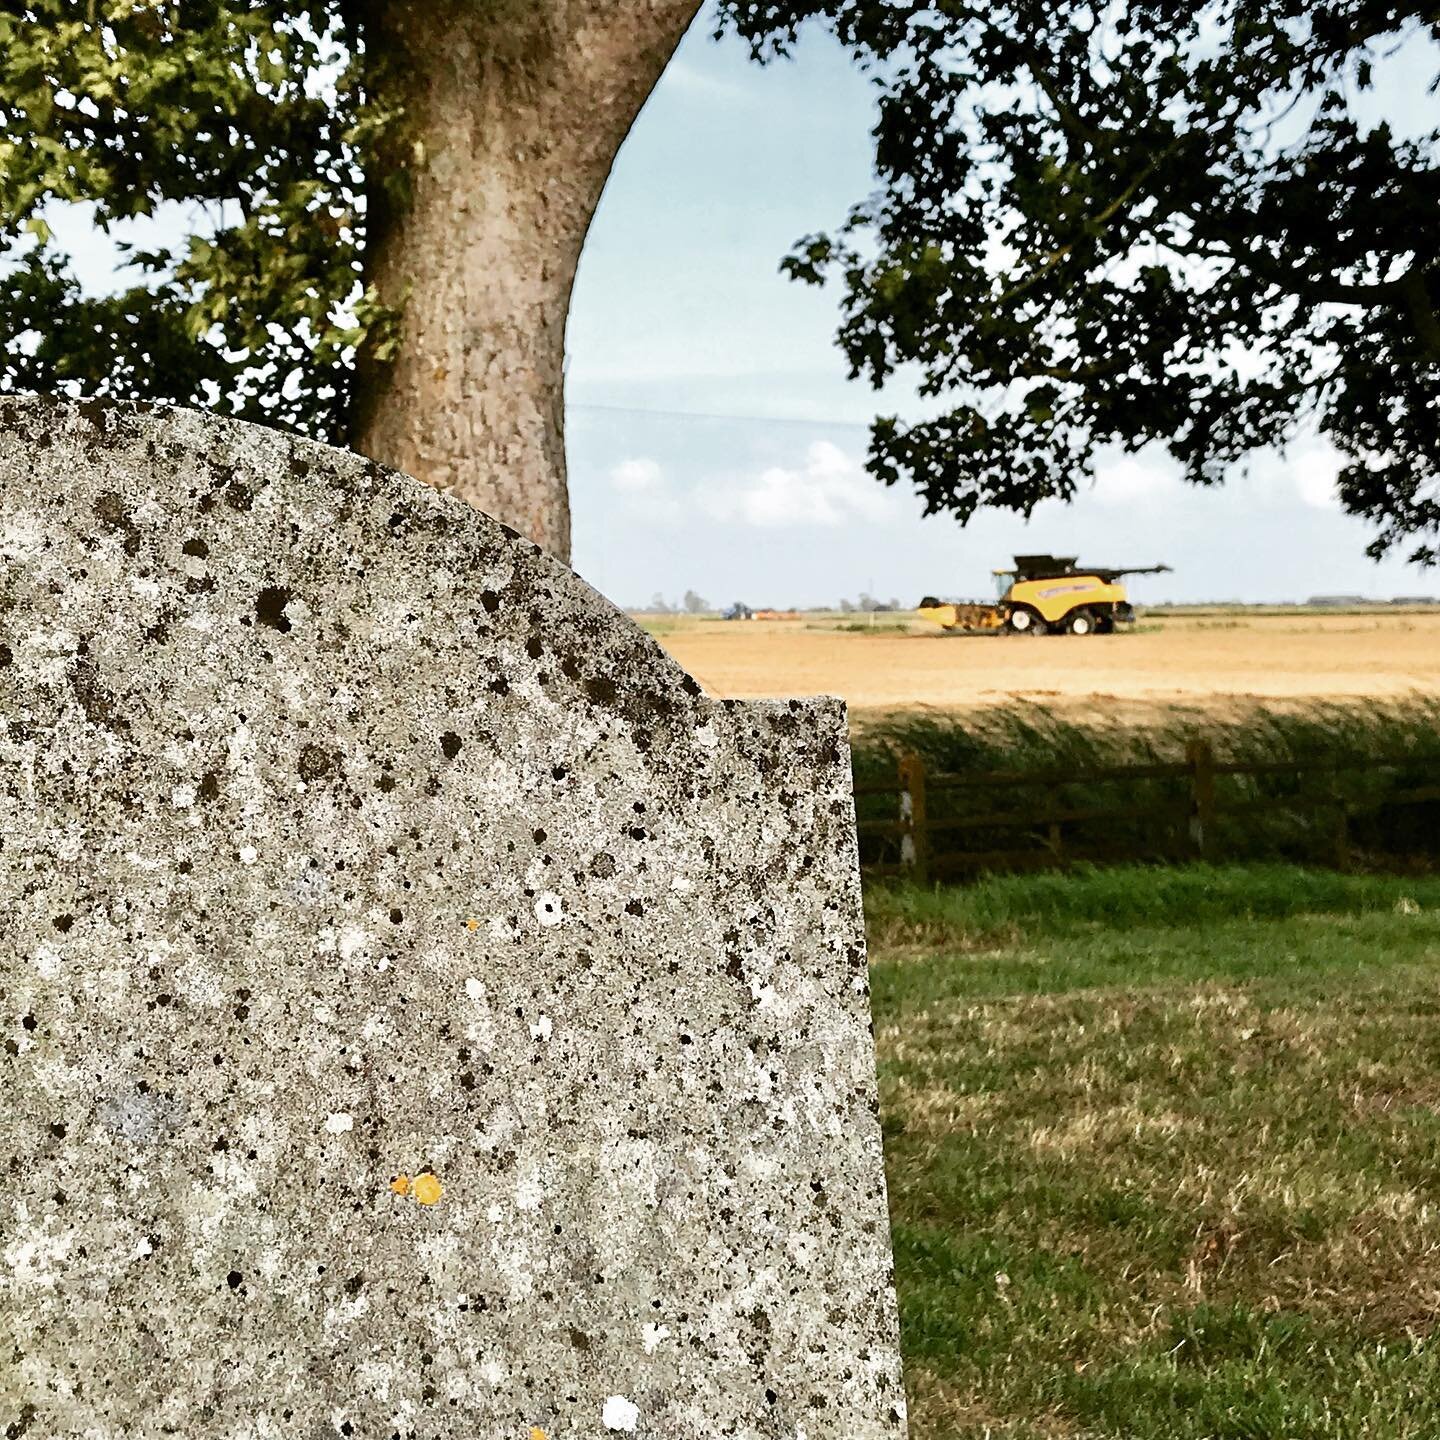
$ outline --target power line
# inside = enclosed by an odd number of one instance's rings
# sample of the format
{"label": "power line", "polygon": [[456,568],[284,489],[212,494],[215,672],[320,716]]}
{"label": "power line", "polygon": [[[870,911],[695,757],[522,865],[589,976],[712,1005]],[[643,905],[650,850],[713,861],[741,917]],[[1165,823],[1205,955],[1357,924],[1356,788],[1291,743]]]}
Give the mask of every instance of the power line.
{"label": "power line", "polygon": [[790,416],[688,411],[657,408],[629,407],[582,402],[567,402],[566,408],[570,410],[652,417],[721,421],[733,421],[852,430],[869,430],[869,424],[860,422]]}

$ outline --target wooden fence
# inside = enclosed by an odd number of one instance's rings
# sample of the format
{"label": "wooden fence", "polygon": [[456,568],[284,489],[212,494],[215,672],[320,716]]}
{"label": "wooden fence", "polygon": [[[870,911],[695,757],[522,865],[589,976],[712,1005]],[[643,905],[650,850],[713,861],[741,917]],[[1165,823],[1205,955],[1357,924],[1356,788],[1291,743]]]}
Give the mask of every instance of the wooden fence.
{"label": "wooden fence", "polygon": [[[1440,756],[1342,756],[1268,762],[1225,762],[1217,758],[1208,740],[1189,741],[1184,761],[1064,770],[933,773],[915,753],[900,757],[895,780],[856,784],[857,805],[867,809],[866,797],[893,796],[893,818],[861,817],[857,826],[863,841],[879,841],[890,857],[865,862],[867,874],[904,875],[922,882],[993,870],[1051,868],[1079,861],[1226,859],[1225,823],[1235,817],[1286,813],[1306,815],[1311,835],[1320,832],[1326,857],[1342,869],[1352,864],[1352,821],[1359,815],[1389,807],[1440,802]],[[1075,787],[1133,786],[1134,782],[1167,782],[1163,798],[1074,803],[1065,797]],[[1233,796],[1224,792],[1227,777],[1263,777],[1292,776],[1295,793]],[[1123,821],[1140,823],[1141,834],[1104,842],[1074,831]],[[935,801],[964,791],[969,800],[1018,792],[1018,803],[986,802],[971,810]],[[1370,794],[1355,795],[1355,780],[1362,772],[1388,772],[1404,783],[1367,786]],[[958,846],[956,837],[988,835],[1014,836],[1016,843],[998,847],[983,838],[980,847]],[[1421,771],[1430,783],[1414,784],[1402,779]]]}

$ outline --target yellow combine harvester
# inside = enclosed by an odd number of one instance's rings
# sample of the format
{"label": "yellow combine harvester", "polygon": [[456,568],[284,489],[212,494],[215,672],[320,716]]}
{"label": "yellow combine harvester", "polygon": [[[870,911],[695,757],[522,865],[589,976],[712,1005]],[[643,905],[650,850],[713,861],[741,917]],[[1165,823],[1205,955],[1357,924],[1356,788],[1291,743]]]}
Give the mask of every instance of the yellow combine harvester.
{"label": "yellow combine harvester", "polygon": [[1016,556],[1013,568],[994,570],[999,596],[998,603],[945,602],[929,596],[922,600],[916,613],[950,632],[1008,632],[1018,634],[1068,633],[1078,635],[1113,632],[1117,624],[1135,619],[1121,576],[1170,572],[1169,565],[1123,568],[1079,567],[1074,557]]}

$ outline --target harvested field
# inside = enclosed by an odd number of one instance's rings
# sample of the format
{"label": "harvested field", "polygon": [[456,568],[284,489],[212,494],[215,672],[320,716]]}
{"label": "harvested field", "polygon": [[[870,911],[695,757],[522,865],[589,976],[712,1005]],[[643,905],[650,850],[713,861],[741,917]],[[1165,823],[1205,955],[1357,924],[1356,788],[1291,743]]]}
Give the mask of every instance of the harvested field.
{"label": "harvested field", "polygon": [[873,630],[851,619],[735,622],[667,617],[647,621],[664,647],[713,695],[738,698],[777,697],[824,693],[841,695],[854,709],[959,711],[1032,699],[1058,709],[1087,709],[1102,701],[1112,717],[1142,716],[1155,706],[1197,705],[1224,709],[1231,701],[1393,700],[1440,694],[1440,612],[1378,611],[1340,614],[1295,611],[1260,614],[1221,612],[1148,618],[1127,634],[1083,637],[948,636],[902,616],[878,616]]}

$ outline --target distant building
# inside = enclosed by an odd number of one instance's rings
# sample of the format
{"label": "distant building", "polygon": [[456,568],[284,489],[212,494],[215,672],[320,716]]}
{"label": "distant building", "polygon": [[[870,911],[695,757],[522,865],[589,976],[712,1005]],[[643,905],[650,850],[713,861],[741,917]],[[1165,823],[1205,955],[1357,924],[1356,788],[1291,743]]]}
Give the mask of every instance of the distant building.
{"label": "distant building", "polygon": [[1393,605],[1400,606],[1432,606],[1440,604],[1440,597],[1432,596],[1396,596],[1389,602]]}
{"label": "distant building", "polygon": [[1352,594],[1344,595],[1319,595],[1310,597],[1305,604],[1312,607],[1344,607],[1371,603],[1367,597]]}

